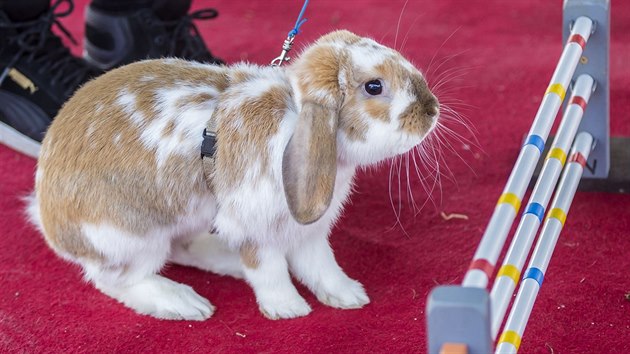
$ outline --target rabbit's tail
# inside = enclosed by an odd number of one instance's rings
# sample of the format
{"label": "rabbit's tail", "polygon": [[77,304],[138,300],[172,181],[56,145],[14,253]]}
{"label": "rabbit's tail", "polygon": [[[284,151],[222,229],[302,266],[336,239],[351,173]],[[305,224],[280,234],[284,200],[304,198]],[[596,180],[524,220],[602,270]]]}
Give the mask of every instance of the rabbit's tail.
{"label": "rabbit's tail", "polygon": [[43,229],[41,220],[41,216],[38,199],[37,200],[35,190],[28,195],[21,198],[26,206],[25,213],[29,222],[34,226],[41,232],[43,233]]}

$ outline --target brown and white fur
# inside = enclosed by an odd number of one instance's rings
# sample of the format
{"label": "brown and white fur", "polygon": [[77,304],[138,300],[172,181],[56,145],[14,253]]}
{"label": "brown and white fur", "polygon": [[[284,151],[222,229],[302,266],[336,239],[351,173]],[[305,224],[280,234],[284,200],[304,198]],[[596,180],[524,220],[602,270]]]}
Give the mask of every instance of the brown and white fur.
{"label": "brown and white fur", "polygon": [[[229,67],[207,65],[174,59],[148,60],[116,69],[84,85],[62,108],[44,139],[36,175],[36,189],[27,211],[56,254],[81,266],[86,279],[103,292],[140,313],[167,319],[203,320],[213,315],[214,307],[190,287],[158,275],[167,261],[246,279],[253,289],[262,314],[272,319],[304,316],[312,310],[292,284],[290,272],[324,303],[337,308],[358,308],[370,302],[361,284],[347,276],[336,262],[327,237],[350,193],[355,170],[403,153],[420,143],[436,124],[439,106],[420,72],[394,50],[346,31],[339,31],[323,36],[288,67],[277,68],[240,64]],[[216,167],[210,190],[204,177],[200,149],[202,132],[211,116],[217,123]],[[375,79],[382,83],[382,93],[374,96],[366,92],[365,83]]]}

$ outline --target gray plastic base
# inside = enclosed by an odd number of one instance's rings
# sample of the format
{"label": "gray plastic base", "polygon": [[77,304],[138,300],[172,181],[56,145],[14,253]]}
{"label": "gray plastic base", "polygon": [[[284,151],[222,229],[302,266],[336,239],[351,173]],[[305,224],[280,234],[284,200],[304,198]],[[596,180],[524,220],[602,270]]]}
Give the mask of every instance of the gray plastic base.
{"label": "gray plastic base", "polygon": [[467,288],[459,286],[440,286],[431,291],[427,304],[428,354],[438,354],[445,343],[456,343],[467,344],[469,354],[486,354],[494,352],[491,339],[489,294],[485,289],[473,288]]}

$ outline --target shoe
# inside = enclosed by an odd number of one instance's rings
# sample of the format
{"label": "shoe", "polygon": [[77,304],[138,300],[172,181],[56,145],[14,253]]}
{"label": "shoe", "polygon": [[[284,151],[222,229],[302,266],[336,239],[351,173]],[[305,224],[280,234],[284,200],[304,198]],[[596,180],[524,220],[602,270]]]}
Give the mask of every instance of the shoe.
{"label": "shoe", "polygon": [[105,70],[140,60],[168,57],[175,57],[212,64],[224,64],[222,60],[213,56],[204,43],[193,21],[217,18],[218,12],[213,9],[206,9],[182,16],[174,20],[164,20],[158,17],[152,9],[148,8],[127,12],[110,12],[98,9],[90,5],[86,12],[86,26],[84,46],[84,58],[93,65]]}
{"label": "shoe", "polygon": [[[67,15],[73,10],[72,0],[59,0],[44,13],[34,20],[22,22],[12,22],[5,12],[0,12],[0,142],[29,156],[37,157],[42,139],[46,130],[62,105],[82,83],[99,74],[100,70],[94,69],[80,58],[74,57],[51,30],[53,24],[72,40],[68,32],[57,20]],[[61,4],[68,4],[68,10],[61,12],[54,12]]]}

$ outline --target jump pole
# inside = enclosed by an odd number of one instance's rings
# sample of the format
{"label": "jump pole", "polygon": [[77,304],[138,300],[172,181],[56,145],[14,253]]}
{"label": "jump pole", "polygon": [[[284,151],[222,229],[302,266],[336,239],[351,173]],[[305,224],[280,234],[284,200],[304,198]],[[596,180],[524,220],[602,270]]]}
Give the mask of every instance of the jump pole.
{"label": "jump pole", "polygon": [[508,354],[517,352],[528,320],[539,290],[543,282],[546,271],[579,183],[587,160],[592,148],[593,138],[589,133],[583,132],[578,135],[572,149],[569,161],[564,172],[541,233],[527,270],[502,334],[497,345],[495,354]]}
{"label": "jump pole", "polygon": [[581,74],[577,79],[573,88],[572,94],[551,147],[525,210],[520,220],[517,230],[493,285],[490,295],[493,340],[496,338],[514,291],[519,281],[522,269],[543,219],[547,207],[566,161],[567,153],[574,139],[590,97],[595,87],[593,78],[586,74]]}

